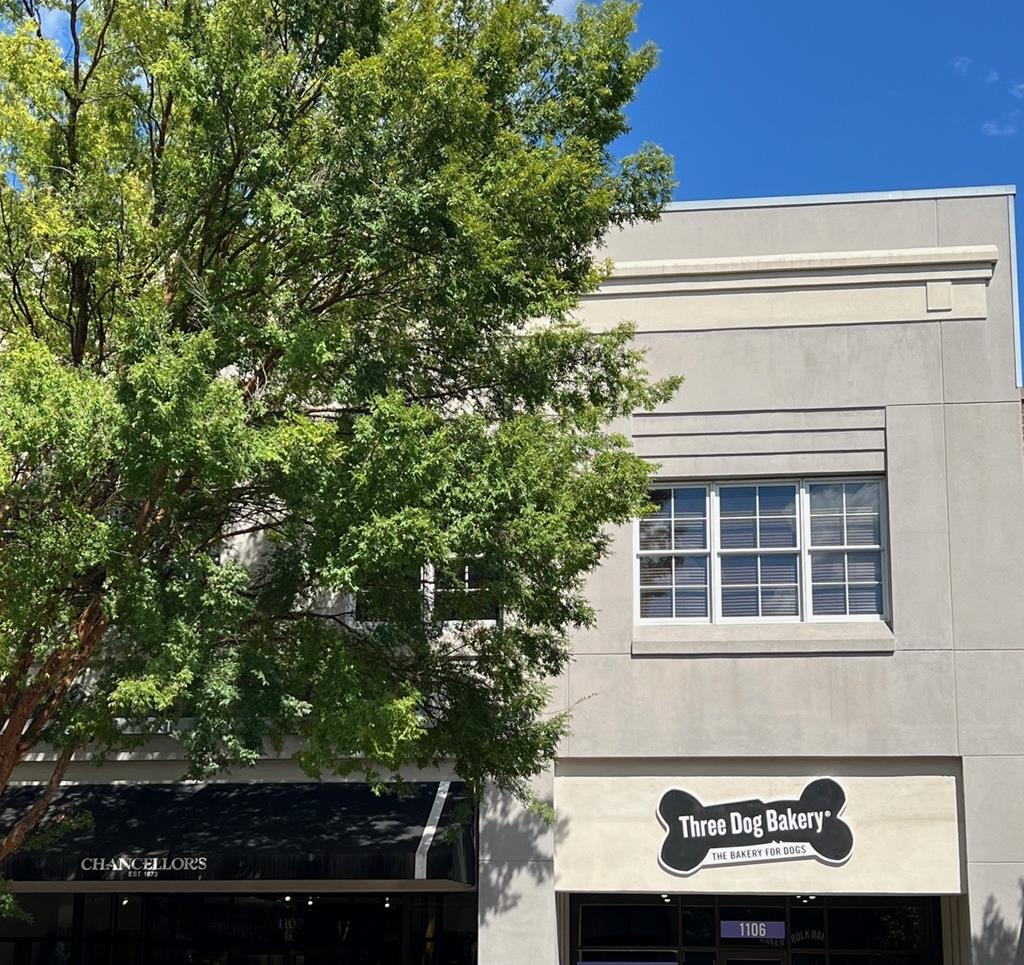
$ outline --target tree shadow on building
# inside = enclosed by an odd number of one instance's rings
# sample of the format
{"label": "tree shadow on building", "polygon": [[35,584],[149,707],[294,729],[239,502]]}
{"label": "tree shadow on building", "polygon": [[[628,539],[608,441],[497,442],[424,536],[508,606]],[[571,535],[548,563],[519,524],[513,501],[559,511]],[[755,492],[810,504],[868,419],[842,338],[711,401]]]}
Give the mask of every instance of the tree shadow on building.
{"label": "tree shadow on building", "polygon": [[1020,923],[1024,913],[1024,878],[1017,883],[1021,890],[1020,911],[1015,922],[1005,919],[994,896],[989,896],[983,910],[981,931],[973,935],[971,940],[973,965],[1024,965],[1024,934]]}
{"label": "tree shadow on building", "polygon": [[546,900],[550,900],[553,875],[554,840],[566,832],[567,823],[564,817],[558,816],[553,824],[526,810],[510,797],[493,793],[487,795],[481,811],[479,850],[479,916],[481,926],[521,905],[526,892],[541,888],[548,892]]}

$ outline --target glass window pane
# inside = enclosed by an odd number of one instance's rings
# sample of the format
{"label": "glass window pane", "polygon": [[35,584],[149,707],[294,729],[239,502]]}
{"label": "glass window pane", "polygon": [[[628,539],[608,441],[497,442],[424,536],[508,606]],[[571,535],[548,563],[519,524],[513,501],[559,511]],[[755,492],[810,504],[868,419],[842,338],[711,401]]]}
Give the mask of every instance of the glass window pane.
{"label": "glass window pane", "polygon": [[676,590],[675,595],[675,618],[706,618],[708,614],[707,589],[696,589]]}
{"label": "glass window pane", "polygon": [[650,591],[642,590],[640,594],[640,616],[646,618],[670,618],[672,614],[672,594],[670,590],[664,590]]}
{"label": "glass window pane", "polygon": [[842,512],[843,504],[843,485],[836,483],[809,484],[810,508],[812,514]]}
{"label": "glass window pane", "polygon": [[757,569],[757,557],[753,555],[742,555],[732,556],[722,556],[721,563],[721,577],[723,585],[754,585],[758,582]]}
{"label": "glass window pane", "polygon": [[671,514],[671,491],[667,489],[650,490],[649,496],[651,501],[657,507],[647,517],[669,517]]}
{"label": "glass window pane", "polygon": [[758,615],[758,592],[756,588],[742,589],[722,589],[722,601],[723,615],[727,617],[750,617]]}
{"label": "glass window pane", "polygon": [[586,904],[580,908],[580,946],[594,946],[607,948],[638,947],[662,948],[675,946],[678,942],[678,922],[676,905],[660,904]]}
{"label": "glass window pane", "polygon": [[654,519],[656,520],[641,520],[639,531],[639,545],[641,550],[671,549],[671,525],[669,520]]}
{"label": "glass window pane", "polygon": [[72,965],[72,947],[70,942],[56,942],[52,941],[40,942],[31,942],[30,953],[28,959],[21,959],[28,965]]}
{"label": "glass window pane", "polygon": [[759,520],[760,546],[765,548],[784,547],[796,547],[796,518],[768,518]]}
{"label": "glass window pane", "polygon": [[811,556],[811,574],[813,583],[840,583],[845,581],[844,553],[840,552],[813,552]]}
{"label": "glass window pane", "polygon": [[700,488],[680,488],[674,490],[674,515],[678,518],[697,518],[705,516],[706,504],[706,490],[701,486]]}
{"label": "glass window pane", "polygon": [[652,557],[640,557],[640,586],[651,586],[670,585],[672,581],[672,557],[666,556],[656,556]]}
{"label": "glass window pane", "polygon": [[881,552],[852,552],[847,554],[848,579],[852,582],[868,582],[881,583]]}
{"label": "glass window pane", "polygon": [[756,486],[724,486],[719,488],[719,499],[720,515],[725,516],[755,516],[755,508]]}
{"label": "glass window pane", "polygon": [[108,943],[91,940],[84,943],[81,949],[81,965],[111,965],[111,947]]}
{"label": "glass window pane", "polygon": [[[792,947],[811,948],[825,948],[825,913],[822,899],[816,898],[813,903],[809,898],[805,897],[791,905],[790,914],[790,943]],[[798,956],[794,955],[792,962],[796,965]]]}
{"label": "glass window pane", "polygon": [[766,616],[798,616],[797,593],[797,588],[769,587],[761,589],[761,615]]}
{"label": "glass window pane", "polygon": [[846,614],[845,595],[845,588],[841,586],[814,586],[812,590],[813,610],[814,615],[842,615]]}
{"label": "glass window pane", "polygon": [[142,929],[142,909],[143,901],[139,894],[116,896],[114,906],[116,919],[115,930],[123,935],[138,935]]}
{"label": "glass window pane", "polygon": [[445,565],[436,565],[434,573],[435,586],[437,590],[464,590],[466,586],[467,572],[465,562],[453,560]]}
{"label": "glass window pane", "polygon": [[853,585],[848,588],[849,598],[849,613],[854,614],[882,614],[882,595],[880,586]]}
{"label": "glass window pane", "polygon": [[487,560],[478,558],[467,561],[467,585],[472,589],[494,589],[494,585],[502,579],[503,573],[503,567],[493,560]]}
{"label": "glass window pane", "polygon": [[880,493],[880,484],[876,481],[846,483],[846,513],[868,512],[879,513],[881,500]]}
{"label": "glass window pane", "polygon": [[[772,965],[781,965],[785,958],[785,943],[777,940],[748,937],[744,938],[720,938],[720,944],[724,946],[732,946],[727,953],[722,955],[725,965],[769,965],[763,961],[759,962],[755,953],[749,957],[741,946],[777,946],[782,946],[776,954],[776,960]],[[720,920],[741,922],[762,921],[785,922],[785,908],[777,904],[726,904],[727,899],[723,899],[720,909]],[[742,901],[743,899],[732,898],[731,901]]]}
{"label": "glass window pane", "polygon": [[706,523],[702,520],[676,520],[674,523],[675,549],[683,549],[706,548]]}
{"label": "glass window pane", "polygon": [[795,554],[775,555],[764,554],[760,558],[760,574],[761,582],[767,584],[797,584],[798,558]]}
{"label": "glass window pane", "polygon": [[500,614],[500,607],[492,592],[486,591],[439,591],[435,593],[434,608],[434,619],[440,622],[469,622],[497,620]]}
{"label": "glass window pane", "polygon": [[[30,921],[14,917],[0,919],[0,927],[5,937],[22,937],[55,938],[70,935],[72,931],[74,907],[74,896],[70,894],[23,894],[18,896],[18,905],[31,917]],[[109,896],[102,896],[106,899],[105,908],[110,909]],[[105,925],[109,928],[109,910]]]}
{"label": "glass window pane", "polygon": [[707,557],[685,556],[675,558],[675,581],[676,585],[694,584],[703,586],[707,584]]}
{"label": "glass window pane", "polygon": [[721,544],[723,548],[752,548],[756,547],[755,534],[755,519],[722,519],[721,524]]}
{"label": "glass window pane", "polygon": [[916,950],[921,948],[923,943],[922,907],[916,903],[898,904],[894,902],[883,907],[874,907],[858,905],[831,907],[828,913],[829,941],[832,948],[859,949],[883,949]]}
{"label": "glass window pane", "polygon": [[811,516],[811,544],[815,546],[843,545],[843,518],[839,516]]}
{"label": "glass window pane", "polygon": [[847,544],[852,545],[880,545],[880,518],[875,515],[854,516],[847,516],[846,522]]}
{"label": "glass window pane", "polygon": [[758,486],[759,515],[794,515],[796,511],[796,487],[791,485],[778,485],[774,486]]}
{"label": "glass window pane", "polygon": [[[716,945],[715,912],[714,906],[687,905],[682,908],[683,943],[686,945],[711,946]],[[686,952],[686,959],[688,963],[692,962],[692,953]]]}

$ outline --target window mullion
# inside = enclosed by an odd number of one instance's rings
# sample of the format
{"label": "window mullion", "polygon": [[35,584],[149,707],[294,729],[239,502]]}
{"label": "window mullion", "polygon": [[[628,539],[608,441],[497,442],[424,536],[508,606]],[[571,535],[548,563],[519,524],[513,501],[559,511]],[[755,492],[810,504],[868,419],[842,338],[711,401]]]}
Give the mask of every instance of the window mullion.
{"label": "window mullion", "polygon": [[423,586],[423,591],[422,595],[424,608],[428,619],[432,620],[434,615],[435,607],[435,586],[436,574],[434,565],[427,563],[421,569],[421,578]]}
{"label": "window mullion", "polygon": [[721,619],[721,572],[719,553],[719,512],[718,489],[717,484],[709,484],[707,513],[708,519],[708,535],[707,542],[709,553],[709,619],[711,623],[718,623]]}
{"label": "window mullion", "polygon": [[800,558],[800,622],[807,622],[813,619],[810,555],[810,513],[809,490],[806,479],[801,479],[798,483],[798,534]]}

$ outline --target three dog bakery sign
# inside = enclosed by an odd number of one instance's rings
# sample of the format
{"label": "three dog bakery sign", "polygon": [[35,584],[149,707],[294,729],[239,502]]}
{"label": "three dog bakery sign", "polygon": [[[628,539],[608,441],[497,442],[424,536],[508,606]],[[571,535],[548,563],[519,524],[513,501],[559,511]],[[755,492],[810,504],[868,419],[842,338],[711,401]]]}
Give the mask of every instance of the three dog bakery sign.
{"label": "three dog bakery sign", "polygon": [[755,863],[808,858],[839,865],[847,860],[853,848],[853,832],[840,817],[846,802],[846,793],[834,779],[822,778],[808,784],[797,800],[762,801],[758,800],[705,804],[684,790],[670,789],[663,794],[658,806],[658,817],[666,832],[659,859],[662,867],[672,874],[687,876],[706,866]]}

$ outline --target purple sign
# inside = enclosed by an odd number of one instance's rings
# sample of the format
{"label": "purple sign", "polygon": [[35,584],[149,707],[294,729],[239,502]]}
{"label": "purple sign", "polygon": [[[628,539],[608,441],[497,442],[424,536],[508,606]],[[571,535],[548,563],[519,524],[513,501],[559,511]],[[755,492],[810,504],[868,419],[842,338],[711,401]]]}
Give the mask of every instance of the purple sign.
{"label": "purple sign", "polygon": [[786,938],[785,921],[747,921],[721,920],[720,933],[722,939],[766,939],[781,940]]}

